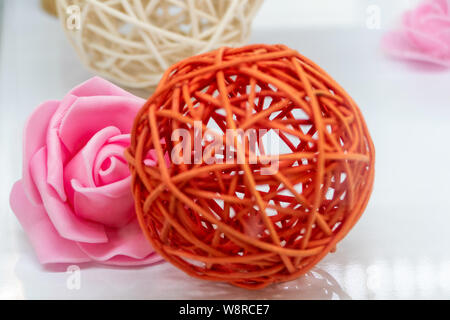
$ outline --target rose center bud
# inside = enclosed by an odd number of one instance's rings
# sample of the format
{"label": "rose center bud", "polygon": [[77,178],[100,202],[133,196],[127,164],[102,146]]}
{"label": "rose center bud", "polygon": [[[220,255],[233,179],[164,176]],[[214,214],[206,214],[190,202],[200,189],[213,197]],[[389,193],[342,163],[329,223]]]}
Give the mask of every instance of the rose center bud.
{"label": "rose center bud", "polygon": [[101,186],[113,183],[124,179],[130,175],[128,165],[123,157],[124,147],[114,144],[110,144],[104,146],[99,152],[95,161],[93,175],[96,186]]}
{"label": "rose center bud", "polygon": [[125,149],[129,144],[129,134],[122,134],[116,127],[107,127],[96,133],[88,142],[65,166],[64,175],[65,191],[75,214],[84,219],[100,223],[106,226],[117,228],[125,226],[134,216],[134,204],[130,187],[130,172],[123,155]]}

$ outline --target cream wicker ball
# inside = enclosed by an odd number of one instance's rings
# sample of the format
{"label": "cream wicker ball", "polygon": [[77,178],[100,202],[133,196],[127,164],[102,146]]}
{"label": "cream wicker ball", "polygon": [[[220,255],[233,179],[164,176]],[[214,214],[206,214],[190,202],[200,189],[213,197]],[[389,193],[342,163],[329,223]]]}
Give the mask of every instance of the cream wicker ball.
{"label": "cream wicker ball", "polygon": [[250,34],[251,23],[263,0],[56,0],[60,19],[67,35],[82,61],[90,70],[123,86],[139,89],[152,89],[157,85],[164,71],[173,64],[185,58],[224,46],[237,46],[246,42]]}

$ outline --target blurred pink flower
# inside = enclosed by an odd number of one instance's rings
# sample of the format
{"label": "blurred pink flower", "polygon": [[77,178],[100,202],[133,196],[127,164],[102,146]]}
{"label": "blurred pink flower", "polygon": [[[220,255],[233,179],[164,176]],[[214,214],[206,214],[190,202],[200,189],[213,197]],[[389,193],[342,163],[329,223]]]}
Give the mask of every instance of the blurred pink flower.
{"label": "blurred pink flower", "polygon": [[[75,88],[61,101],[48,101],[39,106],[29,118],[24,130],[23,169],[23,178],[14,185],[10,198],[11,207],[22,225],[32,244],[41,263],[77,263],[93,261],[106,264],[127,266],[144,265],[161,261],[160,257],[156,254],[140,229],[134,211],[134,202],[131,191],[129,170],[123,154],[130,142],[130,133],[134,118],[145,101],[132,95],[103,79],[96,77]],[[154,164],[150,156],[146,161],[149,165]]]}
{"label": "blurred pink flower", "polygon": [[404,14],[402,25],[399,29],[387,34],[382,41],[382,45],[385,51],[394,57],[407,60],[429,63],[450,68],[450,0],[426,0],[414,10],[408,11]]}

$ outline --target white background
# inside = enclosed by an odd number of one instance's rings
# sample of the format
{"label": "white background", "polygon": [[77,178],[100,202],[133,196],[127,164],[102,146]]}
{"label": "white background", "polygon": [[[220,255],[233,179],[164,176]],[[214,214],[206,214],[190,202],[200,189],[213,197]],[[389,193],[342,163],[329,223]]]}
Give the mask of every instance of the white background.
{"label": "white background", "polygon": [[[365,214],[346,239],[341,242],[336,253],[328,255],[312,272],[296,281],[275,285],[257,292],[250,292],[229,286],[192,279],[168,264],[138,269],[120,269],[81,265],[81,290],[69,290],[66,285],[67,275],[64,268],[45,268],[40,266],[23,231],[9,207],[8,199],[11,186],[21,175],[21,143],[24,121],[33,109],[44,100],[62,98],[65,93],[91,76],[80,64],[64,35],[57,20],[41,11],[36,0],[0,0],[4,4],[1,41],[0,88],[0,298],[60,298],[215,299],[273,298],[278,299],[351,299],[450,298],[450,173],[448,167],[450,163],[450,70],[425,70],[387,59],[378,48],[383,32],[394,26],[399,14],[418,1],[386,0],[267,0],[255,21],[251,42],[284,43],[300,51],[326,69],[355,98],[365,116],[377,150],[376,179],[374,192]],[[377,5],[381,11],[381,30],[372,30],[366,27],[367,7]]]}

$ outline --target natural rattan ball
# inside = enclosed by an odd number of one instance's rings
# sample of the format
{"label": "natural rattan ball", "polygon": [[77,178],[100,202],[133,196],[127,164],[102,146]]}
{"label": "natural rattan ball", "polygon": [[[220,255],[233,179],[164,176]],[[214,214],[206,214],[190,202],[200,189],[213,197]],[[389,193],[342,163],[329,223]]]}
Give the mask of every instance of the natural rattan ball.
{"label": "natural rattan ball", "polygon": [[[165,259],[194,277],[211,280],[228,282],[246,288],[260,288],[272,283],[295,279],[309,270],[329,252],[333,250],[359,219],[369,200],[374,179],[374,147],[362,115],[354,101],[331,77],[315,64],[295,51],[281,45],[254,45],[241,48],[225,48],[184,60],[168,69],[155,92],[137,116],[132,133],[131,145],[126,154],[132,173],[136,208],[141,226],[152,245]],[[214,163],[191,160],[197,156],[190,152],[183,162],[175,162],[172,155],[175,148],[180,151],[181,140],[174,139],[173,132],[177,129],[183,129],[191,134],[192,140],[197,140],[200,132],[205,136],[198,145],[204,153],[212,141],[205,134],[214,130],[217,137],[226,137],[226,130],[242,129],[246,133],[250,128],[259,133],[257,150],[251,149],[248,136],[241,140],[231,135],[235,147],[226,161]],[[278,171],[262,173],[269,165],[267,159],[275,159],[279,156]],[[280,142],[280,154],[264,152],[275,140]],[[153,167],[143,159],[149,154],[157,155],[157,168]],[[258,151],[258,163],[251,163],[251,158]]]}
{"label": "natural rattan ball", "polygon": [[[117,1],[95,0],[57,0],[59,15],[66,33],[84,64],[92,71],[121,85],[131,88],[146,89],[154,89],[166,69],[173,64],[185,58],[225,46],[239,46],[246,42],[250,34],[251,23],[263,0],[127,0]],[[77,25],[77,14],[80,20]]]}
{"label": "natural rattan ball", "polygon": [[55,16],[57,15],[56,6],[56,0],[41,0],[41,5],[44,10],[48,13]]}

